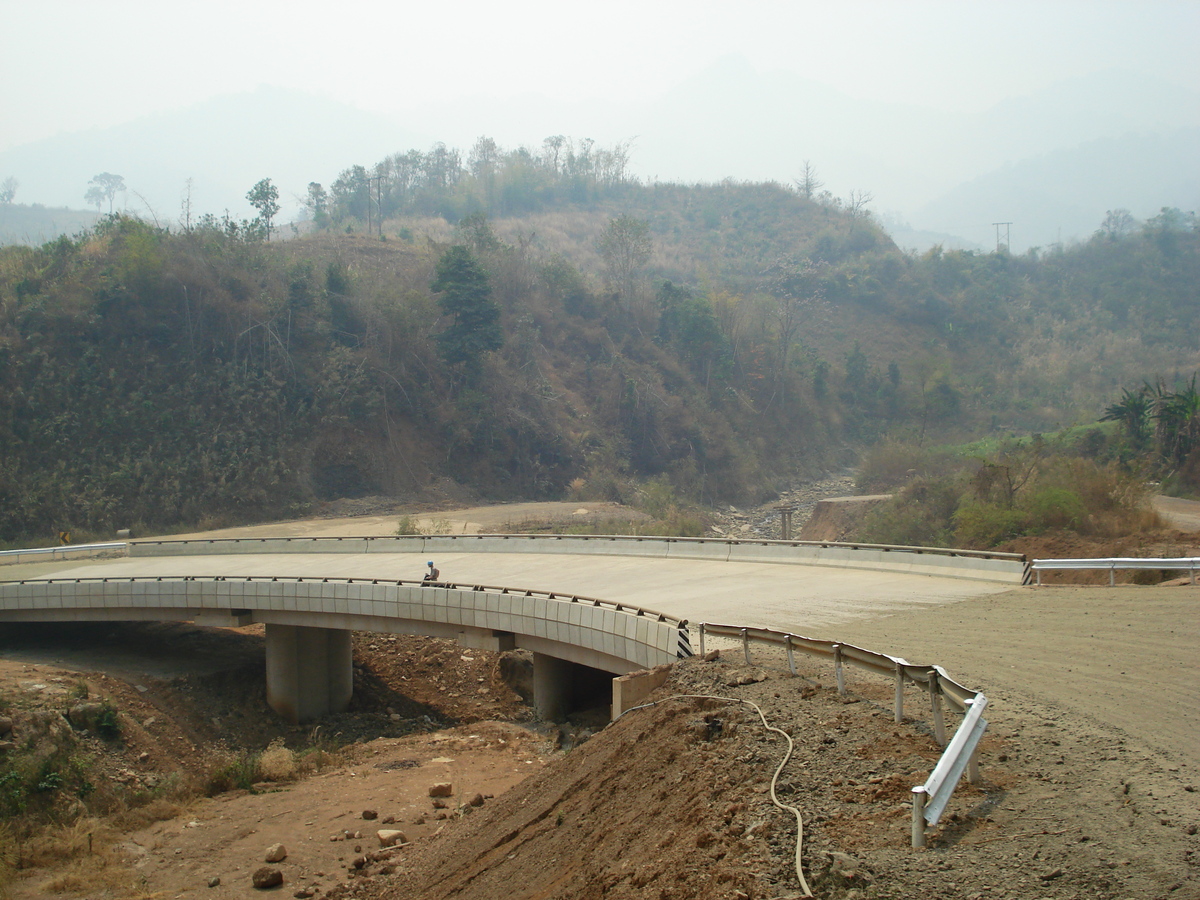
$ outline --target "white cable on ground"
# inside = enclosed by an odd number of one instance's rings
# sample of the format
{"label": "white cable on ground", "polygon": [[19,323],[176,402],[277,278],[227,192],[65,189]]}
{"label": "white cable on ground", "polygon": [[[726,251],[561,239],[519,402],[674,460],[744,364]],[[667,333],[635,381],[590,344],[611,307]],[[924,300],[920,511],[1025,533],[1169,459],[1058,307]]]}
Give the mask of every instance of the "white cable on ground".
{"label": "white cable on ground", "polygon": [[791,811],[795,816],[797,824],[797,834],[795,854],[795,871],[805,897],[814,897],[802,872],[801,858],[803,837],[803,824],[800,811],[795,807],[784,804],[777,798],[776,789],[778,778],[794,751],[794,741],[786,732],[769,724],[759,706],[752,701],[742,698],[686,694],[671,696],[625,710],[614,722],[629,712],[654,706],[672,700],[701,699],[748,704],[759,716],[763,726],[770,731],[780,734],[787,742],[788,747],[771,780],[770,791],[771,800],[777,808]]}

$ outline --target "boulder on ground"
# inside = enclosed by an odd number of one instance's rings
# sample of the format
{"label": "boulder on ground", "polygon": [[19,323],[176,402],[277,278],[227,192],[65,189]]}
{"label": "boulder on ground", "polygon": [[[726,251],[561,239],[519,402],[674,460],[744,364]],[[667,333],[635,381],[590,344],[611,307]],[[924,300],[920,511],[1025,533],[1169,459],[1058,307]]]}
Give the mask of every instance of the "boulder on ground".
{"label": "boulder on ground", "polygon": [[407,843],[407,837],[402,831],[391,829],[383,829],[376,832],[381,847],[391,847],[400,844]]}
{"label": "boulder on ground", "polygon": [[272,845],[267,849],[264,862],[275,863],[280,862],[286,859],[288,854],[286,848],[280,842]]}
{"label": "boulder on ground", "polygon": [[256,870],[252,875],[252,884],[254,888],[262,890],[273,888],[282,884],[284,880],[283,874],[280,869],[269,866],[263,866]]}
{"label": "boulder on ground", "polygon": [[428,795],[432,798],[440,798],[453,796],[453,787],[451,783],[435,783],[429,789]]}

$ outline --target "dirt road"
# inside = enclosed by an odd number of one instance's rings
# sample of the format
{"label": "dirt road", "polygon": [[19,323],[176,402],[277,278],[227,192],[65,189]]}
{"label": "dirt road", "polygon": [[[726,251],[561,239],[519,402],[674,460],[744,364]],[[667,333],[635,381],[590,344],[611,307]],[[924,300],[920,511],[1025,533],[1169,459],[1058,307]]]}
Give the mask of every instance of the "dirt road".
{"label": "dirt road", "polygon": [[1156,496],[1152,501],[1155,509],[1175,527],[1183,531],[1200,532],[1200,501],[1190,500],[1161,496]]}
{"label": "dirt road", "polygon": [[1034,699],[1050,708],[1071,710],[1120,730],[1131,738],[1192,768],[1200,778],[1200,587],[1127,587],[1028,588],[868,620],[860,619],[838,624],[836,638],[918,661],[940,663],[959,679],[990,696],[995,716],[1006,716],[1007,700]]}

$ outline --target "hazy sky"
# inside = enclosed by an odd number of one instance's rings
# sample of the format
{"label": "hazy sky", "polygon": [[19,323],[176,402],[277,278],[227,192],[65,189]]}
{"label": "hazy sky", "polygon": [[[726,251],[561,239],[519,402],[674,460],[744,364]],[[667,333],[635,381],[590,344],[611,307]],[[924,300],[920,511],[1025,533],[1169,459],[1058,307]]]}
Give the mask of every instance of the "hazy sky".
{"label": "hazy sky", "polygon": [[954,110],[976,110],[1067,77],[1118,67],[1155,75],[1191,89],[1200,82],[1200,0],[990,0],[986,2],[843,0],[819,2],[624,0],[574,4],[556,0],[467,1],[452,4],[239,0],[152,0],[0,0],[0,150],[62,132],[112,124],[261,84],[280,85],[324,95],[374,111],[398,111],[439,98],[540,94],[556,98],[599,98],[619,101],[662,93],[727,54],[743,54],[760,70],[783,69],[833,85],[853,95]]}

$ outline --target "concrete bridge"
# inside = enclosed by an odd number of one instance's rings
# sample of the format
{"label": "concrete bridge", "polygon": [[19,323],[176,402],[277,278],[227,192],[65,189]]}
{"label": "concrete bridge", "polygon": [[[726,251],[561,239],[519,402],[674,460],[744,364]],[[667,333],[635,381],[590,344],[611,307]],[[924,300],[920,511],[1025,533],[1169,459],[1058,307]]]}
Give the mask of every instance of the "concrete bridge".
{"label": "concrete bridge", "polygon": [[[765,621],[746,606],[751,597],[770,607],[781,588],[795,594],[802,583],[812,588],[814,566],[863,569],[927,596],[944,594],[951,582],[963,596],[1006,589],[1021,580],[1023,566],[1017,556],[790,542],[496,535],[395,538],[313,538],[138,542],[127,546],[128,558],[23,564],[0,571],[11,580],[0,585],[0,621],[84,621],[185,620],[204,625],[266,625],[268,700],[279,713],[292,721],[308,721],[347,707],[352,690],[351,634],[354,630],[453,637],[465,646],[496,650],[523,648],[534,653],[535,703],[542,715],[553,718],[572,702],[571,687],[589,682],[589,671],[619,675],[671,661],[692,651],[686,617],[647,610],[627,597],[645,598],[629,585],[650,585],[657,599],[706,607],[703,597],[718,597],[725,613],[758,625]],[[605,589],[607,602],[567,592],[550,593],[458,582],[432,586],[386,577],[396,571],[420,572],[423,559],[436,554],[443,569],[514,572],[513,563],[545,584],[582,578]],[[788,625],[798,625],[794,604]]]}

